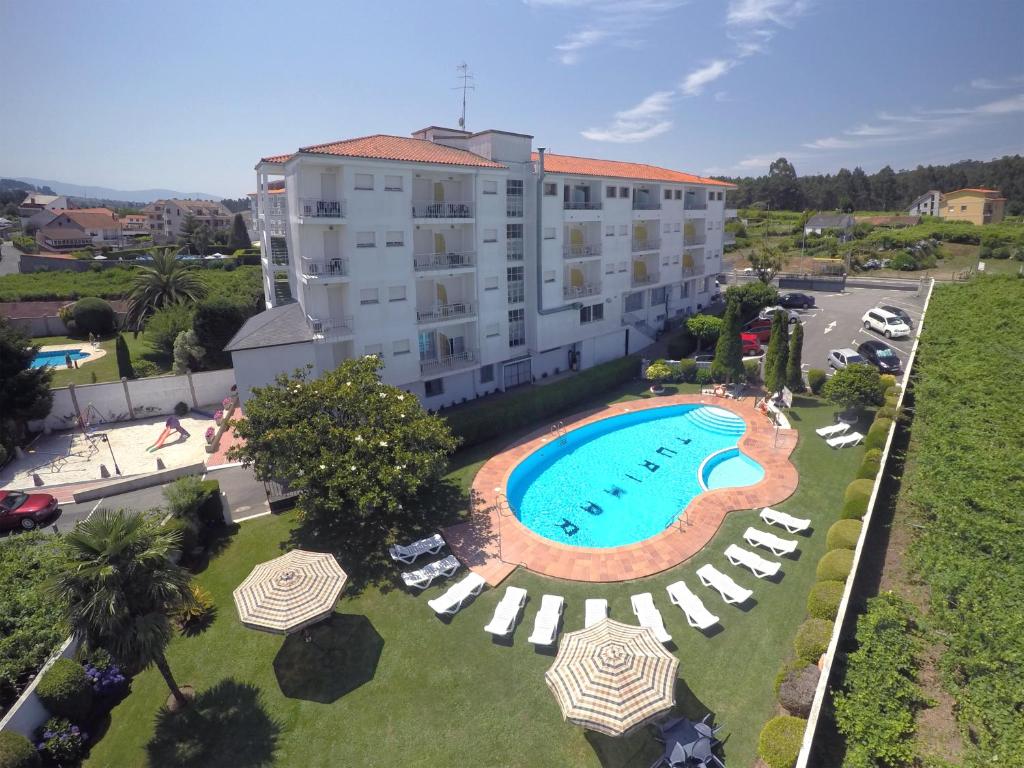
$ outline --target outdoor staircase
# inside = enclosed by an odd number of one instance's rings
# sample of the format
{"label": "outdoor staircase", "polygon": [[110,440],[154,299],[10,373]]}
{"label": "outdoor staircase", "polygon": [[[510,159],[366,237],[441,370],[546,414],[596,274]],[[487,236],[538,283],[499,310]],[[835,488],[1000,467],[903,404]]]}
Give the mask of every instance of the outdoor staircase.
{"label": "outdoor staircase", "polygon": [[685,417],[707,431],[723,435],[739,436],[743,434],[746,428],[744,420],[726,410],[712,406],[702,406],[687,411]]}

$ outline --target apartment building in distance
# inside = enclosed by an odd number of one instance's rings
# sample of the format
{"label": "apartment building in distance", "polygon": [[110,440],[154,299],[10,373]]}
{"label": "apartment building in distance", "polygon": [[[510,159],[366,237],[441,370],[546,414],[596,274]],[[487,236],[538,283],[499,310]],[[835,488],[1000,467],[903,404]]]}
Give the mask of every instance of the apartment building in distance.
{"label": "apartment building in distance", "polygon": [[946,193],[942,196],[941,213],[942,218],[952,221],[966,221],[979,225],[999,223],[1003,219],[1006,200],[999,191],[987,189],[974,189],[968,188]]}
{"label": "apartment building in distance", "polygon": [[723,221],[736,212],[725,210],[727,183],[650,165],[560,155],[533,148],[530,135],[492,129],[475,133],[431,126],[408,137],[378,135],[305,147],[293,153],[267,157],[258,162],[254,217],[262,246],[266,311],[249,320],[229,344],[241,393],[309,364],[315,376],[352,357],[373,354],[383,359],[383,380],[416,393],[429,408],[447,406],[565,371],[583,369],[647,347],[668,318],[697,312],[711,301],[721,264]]}
{"label": "apartment building in distance", "polygon": [[908,214],[912,216],[919,216],[924,215],[937,216],[941,216],[941,205],[942,193],[938,190],[930,190],[915,199],[911,204],[908,210]]}
{"label": "apartment building in distance", "polygon": [[223,229],[231,226],[233,216],[229,210],[218,201],[166,199],[154,201],[142,208],[146,218],[148,229],[156,242],[173,242],[181,235],[183,223],[190,214],[197,222],[207,224],[212,230]]}

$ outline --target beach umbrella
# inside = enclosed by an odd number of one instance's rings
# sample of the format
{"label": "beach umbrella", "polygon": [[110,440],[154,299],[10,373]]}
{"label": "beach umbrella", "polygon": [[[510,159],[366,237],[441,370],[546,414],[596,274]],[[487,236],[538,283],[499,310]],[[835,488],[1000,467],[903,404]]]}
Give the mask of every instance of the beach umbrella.
{"label": "beach umbrella", "polygon": [[284,634],[298,631],[331,615],[347,579],[347,575],[332,554],[294,550],[284,555],[256,566],[242,583],[234,590],[233,595],[240,620],[246,627]]}
{"label": "beach umbrella", "polygon": [[563,637],[555,662],[545,674],[545,680],[559,704],[564,718],[585,728],[613,736],[626,735],[661,715],[674,705],[678,659],[666,650],[650,629],[605,619],[589,628],[567,634]]}

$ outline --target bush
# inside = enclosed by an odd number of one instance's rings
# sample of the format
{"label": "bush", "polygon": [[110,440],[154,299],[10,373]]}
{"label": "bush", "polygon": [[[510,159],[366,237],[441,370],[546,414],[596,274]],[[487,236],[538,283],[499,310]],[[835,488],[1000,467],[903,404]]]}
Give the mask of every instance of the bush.
{"label": "bush", "polygon": [[879,449],[883,448],[887,439],[890,428],[893,423],[891,419],[885,418],[876,419],[869,429],[864,444],[869,449]]}
{"label": "bush", "polygon": [[745,381],[749,384],[753,385],[760,382],[760,362],[756,360],[748,360],[743,362]]}
{"label": "bush", "polygon": [[678,364],[677,368],[680,382],[692,383],[696,378],[697,366],[695,360],[691,359],[681,359]]}
{"label": "bush", "polygon": [[880,405],[883,399],[883,389],[880,384],[878,371],[874,367],[864,364],[853,364],[834,373],[821,389],[822,395],[830,401],[846,409],[857,410],[872,405]]}
{"label": "bush", "polygon": [[777,716],[768,721],[761,731],[758,742],[758,754],[769,768],[793,768],[799,753],[807,723],[804,719],[791,716]]}
{"label": "bush", "polygon": [[845,501],[842,508],[840,516],[841,519],[859,519],[863,518],[867,511],[868,499],[863,497],[857,497]]}
{"label": "bush", "polygon": [[841,519],[836,522],[829,528],[826,538],[826,546],[828,550],[843,549],[854,550],[861,532],[862,524],[859,520]]}
{"label": "bush", "polygon": [[93,690],[82,665],[71,659],[59,659],[42,676],[36,689],[36,693],[43,704],[51,714],[78,722],[82,722],[88,718],[93,702]]}
{"label": "bush", "polygon": [[807,612],[813,618],[823,619],[831,621],[835,619],[845,586],[844,582],[836,580],[817,581],[813,586],[808,596],[807,605]]}
{"label": "bush", "polygon": [[816,581],[845,581],[852,569],[853,557],[853,551],[846,549],[836,549],[826,553],[819,562],[816,569]]}
{"label": "bush", "polygon": [[0,731],[0,768],[37,768],[40,764],[40,757],[34,745],[26,738],[15,731]]}
{"label": "bush", "polygon": [[166,358],[173,358],[174,341],[180,333],[191,328],[193,315],[192,309],[184,304],[174,304],[158,310],[146,320],[145,329],[147,340],[157,353]]}
{"label": "bush", "polygon": [[873,486],[873,482],[865,479],[857,479],[848,484],[844,492],[844,501],[848,501],[857,498],[864,498],[866,501],[870,496]]}
{"label": "bush", "polygon": [[680,330],[667,339],[667,358],[681,360],[690,356],[696,348],[696,340],[684,325]]}
{"label": "bush", "polygon": [[802,717],[809,716],[820,675],[820,670],[814,665],[805,665],[791,671],[784,677],[778,689],[778,701],[790,714]]}
{"label": "bush", "polygon": [[880,383],[884,390],[887,395],[890,388],[896,389],[896,377],[891,374],[883,374],[879,376]]}
{"label": "bush", "polygon": [[72,310],[72,321],[77,332],[83,336],[92,333],[98,336],[106,336],[112,333],[116,327],[116,316],[114,310],[108,302],[102,299],[93,297],[86,297],[77,301]]}
{"label": "bush", "polygon": [[179,401],[174,407],[174,414],[179,417],[183,417],[190,412],[190,408],[184,401]]}
{"label": "bush", "polygon": [[116,358],[118,369],[118,374],[120,378],[125,378],[134,379],[136,375],[132,363],[129,349],[126,341],[123,336],[119,333],[116,338],[115,347]]}
{"label": "bush", "polygon": [[200,521],[208,527],[216,527],[223,526],[225,522],[223,514],[223,504],[218,480],[203,480],[201,484],[204,493],[204,497],[197,510],[197,515]]}
{"label": "bush", "polygon": [[654,360],[647,368],[644,377],[658,385],[672,378],[674,374],[673,369],[663,360]]}
{"label": "bush", "polygon": [[186,630],[200,626],[210,621],[215,611],[215,604],[212,595],[204,588],[193,581],[190,585],[193,602],[180,606],[175,610],[172,617],[181,630]]}
{"label": "bush", "polygon": [[699,368],[696,372],[695,379],[696,383],[703,386],[713,383],[713,376],[711,370],[708,368]]}
{"label": "bush", "polygon": [[199,302],[193,320],[193,326],[198,342],[206,351],[204,362],[211,366],[229,366],[231,362],[231,355],[223,349],[252,313],[232,301],[222,297],[217,297]]}
{"label": "bush", "polygon": [[54,763],[58,765],[67,765],[76,764],[84,754],[88,738],[88,734],[81,730],[78,726],[63,718],[50,718],[38,731],[40,745],[39,750],[43,753]]}
{"label": "bush", "polygon": [[827,376],[824,370],[812,368],[808,370],[807,376],[809,389],[815,395],[820,394],[822,388],[827,380]]}
{"label": "bush", "polygon": [[[857,473],[857,479],[867,479],[872,481],[876,478],[881,466],[879,457],[867,457],[866,455]],[[872,449],[873,452],[879,449]]]}
{"label": "bush", "polygon": [[794,648],[797,658],[811,664],[815,664],[827,648],[835,624],[831,620],[811,618],[804,621],[798,629],[794,642]]}
{"label": "bush", "polygon": [[878,409],[875,416],[876,419],[895,419],[897,412],[895,407],[886,405]]}
{"label": "bush", "polygon": [[164,522],[163,527],[169,532],[178,534],[178,551],[184,554],[191,552],[199,545],[199,532],[197,519],[184,517],[170,517]]}
{"label": "bush", "polygon": [[144,378],[158,375],[161,373],[157,365],[151,361],[143,359],[133,362],[132,365],[136,378]]}

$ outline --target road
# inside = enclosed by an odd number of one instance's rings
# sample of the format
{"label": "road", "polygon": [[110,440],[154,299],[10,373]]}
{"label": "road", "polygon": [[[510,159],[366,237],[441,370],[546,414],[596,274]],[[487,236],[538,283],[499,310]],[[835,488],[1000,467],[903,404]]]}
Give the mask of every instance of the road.
{"label": "road", "polygon": [[19,273],[20,258],[21,252],[16,249],[10,241],[4,241],[0,243],[0,276],[8,274],[15,274]]}

